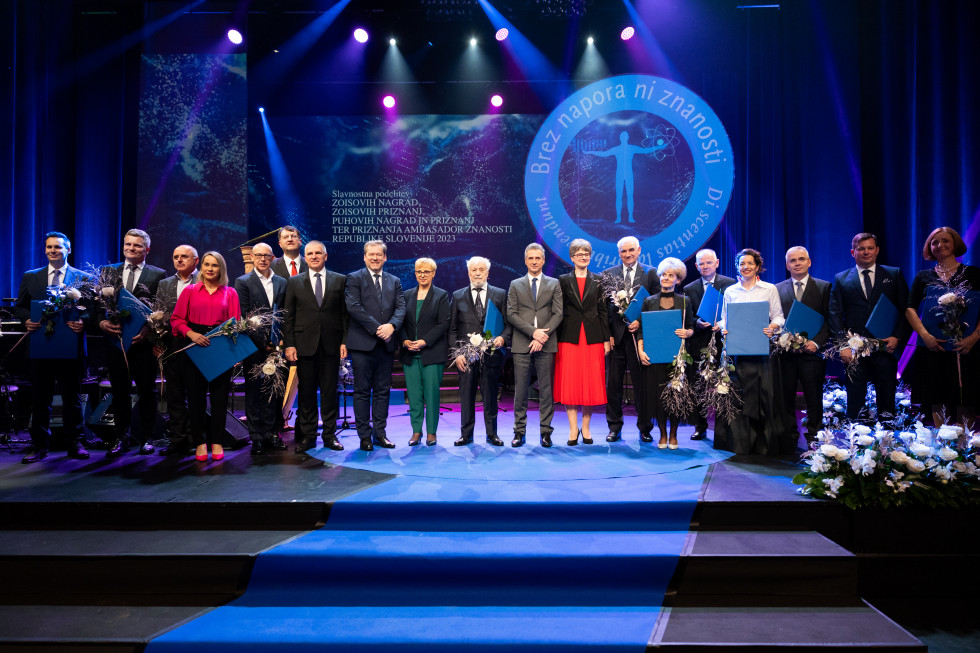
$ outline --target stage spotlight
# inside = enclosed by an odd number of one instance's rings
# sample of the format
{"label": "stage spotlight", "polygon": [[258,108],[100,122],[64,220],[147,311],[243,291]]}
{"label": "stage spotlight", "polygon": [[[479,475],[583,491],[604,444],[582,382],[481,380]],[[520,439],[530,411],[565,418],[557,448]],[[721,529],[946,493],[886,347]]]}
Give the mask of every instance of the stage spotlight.
{"label": "stage spotlight", "polygon": [[498,94],[496,94],[491,97],[490,101],[492,106],[499,108],[503,103],[503,97]]}
{"label": "stage spotlight", "polygon": [[630,39],[634,36],[635,32],[634,28],[632,26],[628,26],[622,30],[621,35],[621,39],[625,41]]}
{"label": "stage spotlight", "polygon": [[477,44],[477,40],[475,37],[471,37],[471,38],[469,41],[469,45],[473,47],[475,47]]}
{"label": "stage spotlight", "polygon": [[390,38],[389,41],[389,45],[392,46],[396,46],[396,42],[397,43],[395,38]]}
{"label": "stage spotlight", "polygon": [[383,106],[389,109],[393,109],[396,103],[395,97],[391,95],[387,95],[382,99]]}
{"label": "stage spotlight", "polygon": [[354,30],[353,36],[355,40],[360,43],[366,43],[369,37],[367,31],[362,28],[358,28]]}
{"label": "stage spotlight", "polygon": [[593,45],[594,43],[594,38],[591,36],[590,35],[587,39],[587,44],[589,45]]}
{"label": "stage spotlight", "polygon": [[234,29],[230,29],[227,33],[227,37],[232,44],[239,45],[243,42],[243,36],[238,30]]}
{"label": "stage spotlight", "polygon": [[264,107],[260,107],[262,106],[258,107],[258,112],[260,113],[264,113],[265,111]]}
{"label": "stage spotlight", "polygon": [[496,32],[495,37],[497,41],[503,41],[507,38],[509,34],[509,30],[506,28],[501,28]]}

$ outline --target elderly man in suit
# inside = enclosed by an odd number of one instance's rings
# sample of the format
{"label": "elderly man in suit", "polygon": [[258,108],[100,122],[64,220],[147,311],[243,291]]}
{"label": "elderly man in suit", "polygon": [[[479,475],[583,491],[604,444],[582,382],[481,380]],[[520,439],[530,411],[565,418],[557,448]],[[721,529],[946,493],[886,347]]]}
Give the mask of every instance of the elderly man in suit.
{"label": "elderly man in suit", "polygon": [[503,368],[505,353],[504,348],[510,344],[513,328],[506,319],[507,294],[503,289],[490,285],[488,279],[491,262],[484,257],[474,256],[466,262],[470,284],[454,292],[453,296],[448,341],[451,347],[471,333],[483,333],[487,303],[491,301],[504,318],[504,331],[494,339],[495,351],[477,362],[468,361],[461,355],[454,360],[458,373],[460,397],[461,425],[461,436],[454,442],[454,446],[466,446],[474,441],[476,392],[480,390],[483,401],[486,442],[494,446],[504,446],[497,432],[498,395],[499,381]]}
{"label": "elderly man in suit", "polygon": [[[67,453],[70,458],[87,459],[91,457],[82,444],[83,417],[80,390],[84,367],[85,344],[84,323],[79,319],[67,321],[67,326],[79,336],[74,358],[50,359],[33,357],[30,368],[32,391],[32,419],[30,433],[33,447],[21,461],[27,465],[45,459],[49,450],[51,405],[56,383],[62,397],[64,430],[68,441]],[[48,300],[48,287],[64,285],[71,287],[88,278],[80,271],[67,264],[67,258],[71,251],[70,239],[61,232],[54,231],[45,234],[45,255],[48,261],[48,266],[25,272],[22,278],[15,307],[16,314],[30,333],[42,329],[43,323],[31,320],[31,302]]]}
{"label": "elderly man in suit", "polygon": [[[607,305],[608,323],[611,336],[610,341],[612,348],[607,357],[606,391],[607,395],[606,418],[609,431],[606,437],[607,442],[619,441],[624,423],[622,406],[625,373],[629,369],[636,405],[638,430],[643,441],[651,442],[652,420],[640,399],[642,395],[642,368],[636,349],[636,334],[640,327],[639,319],[628,323],[610,297]],[[652,268],[639,262],[641,251],[639,240],[631,235],[618,240],[617,245],[622,263],[602,272],[606,285],[616,288],[622,287],[628,290],[631,299],[642,286],[652,294],[659,290],[659,281],[655,274],[650,274]]]}
{"label": "elderly man in suit", "polygon": [[540,441],[543,447],[552,447],[553,379],[557,343],[556,330],[561,322],[563,311],[562,293],[557,279],[543,274],[542,270],[545,260],[544,246],[533,242],[525,248],[525,262],[528,274],[512,281],[508,290],[507,319],[513,328],[513,347],[515,383],[514,411],[515,415],[513,447],[520,447],[525,443],[528,396],[531,379],[531,365],[535,368],[538,377]]}
{"label": "elderly man in suit", "polygon": [[[146,327],[132,339],[132,345],[124,355],[118,341],[122,327],[107,319],[103,311],[99,311],[97,318],[99,327],[106,336],[106,357],[112,394],[112,410],[114,417],[114,438],[106,457],[116,457],[127,451],[132,433],[127,436],[132,420],[132,407],[130,403],[131,384],[135,382],[138,397],[139,423],[138,441],[140,454],[151,454],[154,449],[148,441],[153,432],[156,419],[156,375],[158,367]],[[124,235],[123,246],[124,261],[106,267],[103,271],[118,290],[124,288],[149,306],[153,304],[159,282],[165,278],[165,270],[146,264],[151,242],[149,234],[139,229],[131,229]]]}
{"label": "elderly man in suit", "polygon": [[[277,418],[282,399],[278,393],[263,393],[263,380],[254,370],[262,366],[268,355],[279,343],[279,329],[270,329],[269,332],[250,334],[257,348],[256,352],[247,358],[244,363],[246,403],[246,419],[251,441],[251,455],[263,455],[266,448],[285,450],[286,446],[275,431]],[[245,316],[256,310],[272,311],[284,308],[287,280],[273,273],[271,269],[273,258],[272,247],[265,243],[257,243],[252,250],[253,271],[235,279],[235,289],[239,298],[241,315]]]}
{"label": "elderly man in suit", "polygon": [[797,384],[802,387],[807,411],[806,430],[806,442],[813,442],[822,425],[822,392],[826,369],[826,361],[818,352],[829,337],[829,312],[831,283],[810,276],[811,261],[806,247],[794,246],[787,250],[785,259],[790,278],[776,284],[784,316],[789,316],[794,301],[798,301],[820,314],[825,320],[816,334],[806,334],[809,338],[802,351],[784,354],[777,359],[783,382],[784,404],[787,411],[786,423],[789,430],[781,447],[784,453],[793,453],[796,449],[800,433],[796,429],[795,401]]}
{"label": "elderly man in suit", "polygon": [[383,270],[386,259],[387,247],[381,240],[372,240],[364,244],[365,267],[348,275],[346,290],[347,311],[351,317],[347,343],[354,371],[354,387],[353,406],[361,450],[372,451],[375,444],[385,448],[395,448],[386,433],[394,349],[396,344],[395,334],[404,322],[406,309],[404,295],[399,279]]}
{"label": "elderly man in suit", "polygon": [[[691,299],[693,312],[697,314],[708,286],[712,286],[723,295],[726,288],[735,283],[734,279],[717,273],[720,262],[715,252],[710,249],[702,249],[696,253],[695,261],[701,277],[684,286],[684,293]],[[714,334],[712,330],[714,325],[698,318],[695,325],[695,334],[688,340],[687,348],[694,360],[693,364],[689,367],[693,382],[701,357],[701,351],[708,346],[712,337],[720,339],[720,335]],[[692,441],[706,438],[708,423],[703,405],[698,400],[695,412],[695,431],[691,437]]]}
{"label": "elderly man in suit", "polygon": [[282,256],[274,260],[271,267],[273,273],[287,279],[306,271],[308,266],[301,252],[302,240],[299,230],[290,224],[279,229],[278,235],[279,243],[282,252]]}
{"label": "elderly man in suit", "polygon": [[[190,433],[186,383],[187,365],[192,365],[185,353],[175,353],[181,346],[168,329],[164,336],[164,341],[155,345],[154,354],[167,356],[163,372],[166,383],[166,398],[168,417],[167,425],[170,441],[167,447],[160,450],[160,455],[186,455],[190,447]],[[172,314],[181,293],[197,279],[198,252],[194,247],[184,244],[175,248],[172,257],[175,270],[175,274],[160,281],[157,288],[157,305],[162,305],[163,309],[168,315]]]}
{"label": "elderly man in suit", "polygon": [[286,317],[283,330],[286,360],[298,363],[299,391],[299,404],[295,432],[295,450],[300,454],[315,445],[317,434],[317,390],[320,394],[320,416],[323,425],[322,434],[324,446],[334,450],[343,450],[342,446],[336,436],[336,423],[338,415],[337,383],[340,359],[347,357],[348,315],[345,300],[346,276],[325,269],[327,254],[323,242],[314,240],[307,243],[305,257],[309,265],[309,270],[289,279],[286,286],[285,301]]}
{"label": "elderly man in suit", "polygon": [[[865,405],[867,382],[872,382],[875,386],[879,419],[887,419],[895,413],[895,393],[897,385],[897,361],[895,353],[899,344],[907,340],[910,328],[902,312],[908,301],[908,286],[899,268],[876,264],[880,249],[875,234],[864,232],[854,236],[851,245],[851,254],[856,263],[855,267],[838,273],[833,282],[830,300],[830,333],[841,338],[848,331],[867,337],[873,337],[865,326],[881,297],[887,297],[900,312],[890,334],[884,338],[885,348],[860,359],[857,374],[845,381],[847,393],[847,417],[856,420]],[[852,359],[852,351],[846,349],[840,352],[845,364]]]}

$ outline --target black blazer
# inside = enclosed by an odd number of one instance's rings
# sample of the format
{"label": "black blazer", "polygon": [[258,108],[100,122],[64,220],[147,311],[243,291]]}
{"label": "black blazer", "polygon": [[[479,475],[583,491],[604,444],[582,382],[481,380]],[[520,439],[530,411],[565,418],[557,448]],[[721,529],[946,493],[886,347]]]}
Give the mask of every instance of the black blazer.
{"label": "black blazer", "polygon": [[[880,297],[884,295],[897,307],[899,315],[891,335],[901,342],[907,340],[910,328],[903,309],[908,305],[908,286],[899,268],[877,264],[874,283],[870,298],[865,297],[861,278],[855,266],[837,274],[832,285],[830,300],[830,332],[837,337],[844,336],[848,330],[867,337],[871,336],[865,325]],[[897,348],[895,353],[900,353],[902,348]]]}
{"label": "black blazer", "polygon": [[[23,323],[30,319],[32,300],[41,301],[47,299],[48,277],[48,265],[44,267],[28,271],[23,274],[16,302],[14,306],[16,317]],[[66,263],[63,269],[64,275],[62,282],[68,286],[80,279],[88,279],[88,275]],[[78,334],[78,348],[77,353],[79,357],[84,356],[86,352],[86,342],[83,334]],[[83,290],[83,298],[79,301],[79,305],[88,307],[93,301],[88,293]],[[28,337],[28,347],[30,339]]]}
{"label": "black blazer", "polygon": [[[277,275],[272,274],[273,294],[273,303],[270,307],[267,295],[258,274],[254,271],[240,277],[235,280],[234,286],[239,298],[241,315],[244,319],[251,311],[263,309],[283,309],[285,305],[285,299],[287,280]],[[270,342],[271,332],[261,333],[251,332],[251,338],[261,352]]]}
{"label": "black blazer", "polygon": [[447,335],[450,324],[450,308],[449,295],[445,290],[432,286],[423,301],[418,320],[416,320],[416,307],[418,287],[405,291],[405,318],[397,336],[399,344],[405,340],[424,340],[426,345],[421,352],[414,352],[402,347],[398,358],[403,364],[413,361],[421,355],[422,365],[440,364],[445,365],[448,355],[448,340]]}
{"label": "black blazer", "polygon": [[[271,268],[274,274],[283,278],[287,279],[291,278],[291,274],[283,257],[274,259]],[[300,263],[298,273],[299,274],[308,270],[308,266],[303,256],[300,256]]]}
{"label": "black blazer", "polygon": [[[133,295],[148,305],[152,305],[160,282],[167,276],[164,270],[144,263],[144,267],[132,292]],[[110,281],[118,291],[123,285],[123,268],[127,263],[124,261],[119,263],[106,266],[104,268]],[[93,320],[96,325],[105,319],[105,310],[97,303],[93,315]]]}
{"label": "black blazer", "polygon": [[361,351],[371,351],[379,341],[376,331],[379,326],[390,323],[394,328],[394,334],[387,344],[387,350],[392,353],[396,347],[397,334],[404,321],[406,312],[404,295],[399,278],[382,271],[382,294],[380,301],[376,293],[373,277],[366,267],[348,275],[346,290],[347,309],[350,316],[350,326],[348,334],[348,348]]}
{"label": "black blazer", "polygon": [[[684,329],[695,329],[695,318],[692,303],[689,297],[679,293],[675,293],[675,307],[672,309],[663,309],[660,305],[660,293],[658,292],[645,299],[641,308],[642,312],[648,312],[666,310],[684,310]],[[643,339],[642,331],[639,331],[637,337],[638,341]],[[678,305],[683,303],[683,309]],[[687,345],[690,345],[689,339]]]}
{"label": "black blazer", "polygon": [[[696,356],[703,349],[708,346],[712,333],[711,327],[699,327],[696,318],[694,327],[695,333],[689,340],[687,344],[688,351]],[[704,285],[702,279],[699,275],[695,280],[684,286],[683,292],[691,301],[693,313],[696,317],[704,296]],[[736,282],[735,279],[716,273],[712,286],[723,295],[725,290]],[[718,318],[721,319],[720,309]]]}
{"label": "black blazer", "polygon": [[574,272],[559,276],[559,280],[563,301],[563,317],[558,329],[558,342],[577,344],[583,323],[585,327],[586,343],[591,344],[598,344],[609,340],[610,332],[606,299],[603,295],[597,275],[590,272],[586,277],[584,292],[580,300],[578,284]]}
{"label": "black blazer", "polygon": [[301,273],[287,280],[284,303],[286,314],[283,326],[283,339],[286,347],[295,347],[299,356],[313,356],[319,352],[332,356],[339,356],[340,346],[346,343],[349,320],[345,299],[346,276],[324,269],[323,294],[322,304],[317,306],[310,272]]}
{"label": "black blazer", "polygon": [[[659,282],[655,269],[637,262],[633,277],[632,294],[636,292],[641,286],[646,288],[650,294],[659,291]],[[618,309],[607,295],[605,299],[607,304],[608,326],[609,332],[618,344],[627,334],[627,324],[623,317],[619,314]],[[623,281],[623,266],[622,264],[603,270],[602,275],[612,280],[618,279]]]}
{"label": "black blazer", "polygon": [[[453,293],[451,304],[451,317],[447,340],[450,346],[454,346],[458,342],[465,339],[469,333],[481,333],[483,329],[483,322],[476,316],[476,309],[472,299],[471,286],[467,285]],[[505,347],[510,347],[512,338],[513,328],[507,320],[506,306],[507,294],[503,289],[487,284],[486,287],[487,299],[494,304],[501,313],[504,320],[504,329],[501,335],[505,343]]]}
{"label": "black blazer", "polygon": [[[810,338],[818,347],[822,347],[827,342],[830,333],[829,318],[829,312],[831,288],[831,283],[810,276],[806,285],[801,302],[824,317],[824,322],[817,334],[808,334]],[[779,296],[784,317],[788,317],[795,298],[795,281],[791,278],[775,284]],[[819,354],[810,354],[804,351],[804,355],[819,356]]]}

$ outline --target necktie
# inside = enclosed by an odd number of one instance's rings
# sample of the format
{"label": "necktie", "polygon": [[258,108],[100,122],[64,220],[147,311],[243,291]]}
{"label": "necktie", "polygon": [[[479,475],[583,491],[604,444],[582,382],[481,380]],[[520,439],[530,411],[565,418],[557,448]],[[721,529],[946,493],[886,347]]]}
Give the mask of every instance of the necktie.
{"label": "necktie", "polygon": [[872,285],[870,275],[870,270],[865,269],[862,272],[864,289],[866,297],[870,299],[870,295],[872,294]]}
{"label": "necktie", "polygon": [[135,280],[136,276],[137,266],[133,264],[129,264],[128,268],[129,270],[129,275],[126,284],[126,290],[132,293],[135,285]]}
{"label": "necktie", "polygon": [[316,278],[314,291],[316,300],[319,307],[322,304],[323,292],[321,274],[317,273],[314,278]]}
{"label": "necktie", "polygon": [[291,269],[290,276],[296,276],[298,272],[297,269],[296,261],[294,260],[295,261],[291,261]]}
{"label": "necktie", "polygon": [[478,287],[473,290],[477,293],[475,305],[477,317],[482,321],[485,316],[485,308],[483,302],[482,295],[483,287]]}
{"label": "necktie", "polygon": [[374,274],[375,283],[375,287],[376,293],[379,299],[381,298],[382,294],[381,280],[381,276],[378,272]]}
{"label": "necktie", "polygon": [[49,285],[55,286],[59,286],[60,282],[61,270],[55,269],[52,274],[51,284]]}
{"label": "necktie", "polygon": [[796,287],[796,299],[801,301],[803,293],[803,281],[798,281],[795,283]]}
{"label": "necktie", "polygon": [[532,279],[531,286],[532,298],[534,302],[536,302],[537,296],[537,283],[538,279],[536,277]]}
{"label": "necktie", "polygon": [[625,287],[628,292],[631,291],[633,283],[633,267],[629,266],[626,270],[625,279]]}

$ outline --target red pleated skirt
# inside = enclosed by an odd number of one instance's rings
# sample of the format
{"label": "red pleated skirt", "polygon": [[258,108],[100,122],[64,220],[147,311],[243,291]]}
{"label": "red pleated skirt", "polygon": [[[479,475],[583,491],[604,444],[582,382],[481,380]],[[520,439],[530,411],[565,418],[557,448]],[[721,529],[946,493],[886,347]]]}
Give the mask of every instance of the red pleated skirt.
{"label": "red pleated skirt", "polygon": [[604,347],[602,343],[588,345],[583,324],[577,344],[558,342],[554,391],[554,401],[568,405],[596,406],[607,404],[605,385],[605,360]]}

